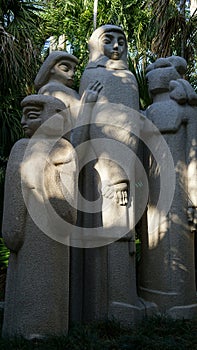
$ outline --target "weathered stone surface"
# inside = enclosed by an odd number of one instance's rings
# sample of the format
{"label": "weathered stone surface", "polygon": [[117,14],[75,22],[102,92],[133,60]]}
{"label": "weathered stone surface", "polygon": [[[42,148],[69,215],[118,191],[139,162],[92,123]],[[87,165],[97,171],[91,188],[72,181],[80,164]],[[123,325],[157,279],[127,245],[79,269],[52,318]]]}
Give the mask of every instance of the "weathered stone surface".
{"label": "weathered stone surface", "polygon": [[[124,236],[122,240],[105,247],[84,250],[80,256],[78,265],[83,265],[83,277],[79,274],[78,279],[82,281],[83,295],[81,295],[81,304],[84,311],[81,319],[86,320],[99,319],[113,316],[125,323],[130,324],[134,323],[145,315],[145,306],[137,296],[136,285],[134,237],[135,205],[135,163],[138,146],[138,139],[143,118],[139,113],[139,100],[138,87],[134,75],[128,70],[127,61],[127,44],[124,32],[119,26],[105,25],[95,30],[89,41],[89,47],[90,53],[89,62],[82,76],[80,84],[80,96],[86,89],[97,81],[102,85],[96,104],[88,120],[84,113],[84,122],[89,123],[89,130],[87,134],[88,145],[86,149],[85,156],[92,154],[93,160],[83,170],[81,178],[80,187],[83,196],[90,201],[98,200],[98,213],[89,214],[81,213],[78,217],[78,225],[82,226],[82,232],[98,227],[105,237],[109,237],[109,242],[115,241]],[[77,320],[81,317],[75,310],[72,314],[73,319]],[[71,281],[75,284],[76,276],[73,271],[71,275]],[[125,149],[130,150],[129,157],[124,153]],[[78,118],[76,125],[83,124]],[[73,131],[73,141],[77,135]],[[75,262],[75,252],[73,251],[73,258]],[[119,154],[122,160],[117,161]],[[75,302],[71,300],[71,307]],[[76,254],[80,254],[77,249]]]}
{"label": "weathered stone surface", "polygon": [[[45,215],[48,211],[44,209],[48,202],[52,205],[57,214],[70,223],[76,223],[76,210],[72,208],[70,204],[66,202],[62,188],[61,179],[65,177],[67,167],[73,171],[73,178],[69,185],[70,195],[72,200],[72,204],[76,206],[76,182],[77,162],[74,150],[70,143],[60,137],[64,132],[64,118],[61,111],[66,107],[62,102],[51,96],[34,95],[26,97],[22,102],[23,112],[22,124],[27,137],[35,136],[31,139],[21,139],[14,145],[9,158],[6,175],[3,223],[2,231],[4,240],[10,251],[10,256],[7,276],[3,330],[3,337],[22,336],[29,339],[34,338],[40,338],[50,335],[66,333],[68,328],[69,310],[69,247],[56,241],[55,231],[49,238],[46,230],[52,231],[59,228],[53,226],[53,217]],[[55,122],[55,128],[52,122],[43,125],[52,115]],[[41,229],[40,222],[44,223],[45,233]],[[37,131],[37,135],[33,134]]]}
{"label": "weathered stone surface", "polygon": [[39,94],[50,95],[55,97],[61,100],[65,104],[65,108],[68,108],[70,113],[70,117],[67,112],[67,124],[65,128],[67,130],[74,126],[77,115],[79,109],[79,105],[78,103],[80,98],[77,92],[72,88],[74,81],[74,76],[75,68],[78,63],[78,59],[74,56],[64,51],[52,51],[42,65],[35,79],[34,83],[35,87]]}
{"label": "weathered stone surface", "polygon": [[[197,306],[194,265],[194,235],[188,223],[188,209],[192,207],[195,212],[197,203],[197,174],[196,151],[197,119],[197,96],[188,82],[181,78],[186,68],[185,59],[173,56],[165,59],[159,59],[148,68],[147,76],[150,94],[153,98],[153,102],[146,111],[147,116],[159,130],[169,147],[174,163],[176,178],[175,190],[171,206],[167,215],[159,211],[156,205],[160,191],[160,169],[151,155],[149,161],[149,191],[150,195],[147,214],[148,232],[143,234],[142,251],[142,262],[140,272],[140,293],[144,299],[154,302],[158,305],[160,310],[178,318],[191,318],[197,315]],[[160,134],[152,136],[158,137],[158,146],[160,142]],[[155,222],[157,222],[157,229],[155,229]]]}
{"label": "weathered stone surface", "polygon": [[[41,67],[34,84],[39,94],[26,97],[22,102],[23,111],[22,126],[28,139],[21,139],[14,146],[10,155],[6,175],[3,226],[3,235],[6,245],[11,250],[7,277],[3,337],[19,335],[29,339],[66,333],[70,321],[89,321],[116,317],[123,325],[134,325],[146,315],[151,315],[159,310],[175,318],[191,318],[197,315],[197,309],[194,267],[194,247],[193,236],[197,226],[197,166],[196,159],[197,111],[197,96],[189,83],[182,78],[188,65],[183,58],[175,56],[159,59],[148,67],[147,74],[149,89],[153,102],[144,115],[140,114],[138,86],[134,75],[129,71],[127,63],[127,44],[124,32],[119,26],[104,25],[94,31],[89,41],[89,61],[81,79],[79,93],[72,89],[75,67],[78,62],[77,58],[63,51],[55,51],[50,54]],[[148,208],[142,218],[142,247],[139,280],[139,298],[136,283],[136,268],[135,225],[143,213],[148,201],[148,183],[144,166],[149,178],[149,197]],[[175,189],[169,212],[162,211],[157,205],[162,185],[167,197],[174,175],[170,170],[162,173],[166,161],[166,166],[174,164],[176,179]],[[62,233],[62,219],[71,225],[69,230]],[[141,138],[148,151],[143,160]],[[160,181],[164,173],[167,178],[164,182]],[[80,170],[78,191],[78,164]]]}
{"label": "weathered stone surface", "polygon": [[110,25],[103,25],[95,30],[89,40],[89,60],[81,79],[79,93],[82,94],[89,84],[93,84],[97,80],[102,84],[103,88],[99,95],[99,99],[113,103],[122,104],[139,111],[139,96],[137,83],[135,77],[128,68],[127,61],[127,41],[124,32],[121,27]]}

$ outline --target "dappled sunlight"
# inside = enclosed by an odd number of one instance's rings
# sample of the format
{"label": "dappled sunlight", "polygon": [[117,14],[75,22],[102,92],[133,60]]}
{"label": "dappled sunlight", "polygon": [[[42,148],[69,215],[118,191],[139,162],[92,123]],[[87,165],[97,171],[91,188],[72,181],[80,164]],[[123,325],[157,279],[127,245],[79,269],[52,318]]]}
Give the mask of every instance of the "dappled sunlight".
{"label": "dappled sunlight", "polygon": [[[118,78],[119,80],[119,84],[131,84],[131,88],[138,93],[138,88],[135,83],[135,82],[134,80],[132,85],[131,81],[131,78],[132,72],[129,76],[129,71],[125,72],[124,70],[122,71],[117,71],[119,72],[115,71],[113,72],[113,76]],[[117,87],[118,89],[118,86]]]}
{"label": "dappled sunlight", "polygon": [[196,197],[197,189],[197,147],[197,143],[196,139],[192,139],[191,142],[191,147],[189,151],[189,155],[188,174],[188,186],[189,198],[191,202],[191,205],[197,207],[197,195]]}
{"label": "dappled sunlight", "polygon": [[168,217],[165,212],[160,211],[155,207],[149,206],[148,209],[148,214],[149,218],[148,225],[148,249],[152,250],[158,246],[167,233],[168,229]]}

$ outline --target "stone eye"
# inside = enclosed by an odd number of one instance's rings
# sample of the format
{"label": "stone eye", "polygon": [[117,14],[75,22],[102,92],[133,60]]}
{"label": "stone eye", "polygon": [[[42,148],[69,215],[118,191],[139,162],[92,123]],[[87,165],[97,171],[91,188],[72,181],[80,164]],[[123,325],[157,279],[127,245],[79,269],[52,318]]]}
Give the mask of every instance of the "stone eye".
{"label": "stone eye", "polygon": [[27,114],[27,119],[37,119],[39,116],[39,114],[31,112]]}
{"label": "stone eye", "polygon": [[68,72],[69,71],[69,67],[66,65],[60,65],[59,68],[63,71]]}
{"label": "stone eye", "polygon": [[106,44],[110,44],[111,42],[111,40],[107,38],[105,38],[104,40],[103,38],[103,43]]}
{"label": "stone eye", "polygon": [[124,46],[125,43],[124,40],[119,40],[118,43],[120,46]]}

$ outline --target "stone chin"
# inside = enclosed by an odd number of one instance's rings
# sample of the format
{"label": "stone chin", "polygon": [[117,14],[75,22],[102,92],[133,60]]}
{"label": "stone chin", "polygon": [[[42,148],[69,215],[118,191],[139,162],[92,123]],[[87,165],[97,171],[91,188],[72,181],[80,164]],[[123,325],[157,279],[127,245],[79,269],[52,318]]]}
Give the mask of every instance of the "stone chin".
{"label": "stone chin", "polygon": [[119,60],[120,58],[120,54],[115,52],[113,52],[111,56],[111,59],[115,60]]}

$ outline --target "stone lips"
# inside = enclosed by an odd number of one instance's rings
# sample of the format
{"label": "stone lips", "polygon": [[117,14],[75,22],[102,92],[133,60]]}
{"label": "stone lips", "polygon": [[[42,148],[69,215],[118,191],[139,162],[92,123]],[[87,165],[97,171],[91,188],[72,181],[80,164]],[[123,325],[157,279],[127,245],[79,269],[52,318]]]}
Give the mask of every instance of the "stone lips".
{"label": "stone lips", "polygon": [[[39,182],[39,192],[34,202],[29,203],[26,194],[26,180],[23,175],[23,166],[21,177],[23,196],[26,206],[32,219],[39,228],[49,237],[65,245],[82,248],[89,248],[100,247],[111,243],[119,239],[128,233],[128,226],[119,227],[118,223],[121,218],[117,216],[117,221],[106,227],[98,227],[84,228],[71,224],[59,216],[50,203],[44,183],[44,170],[47,163],[43,160],[39,173],[31,169],[31,176],[35,177],[34,182]],[[160,191],[158,201],[156,205],[158,213],[158,218],[161,212],[163,217],[168,213],[173,199],[175,186],[175,172],[173,160],[169,149],[166,142],[156,127],[150,121],[137,111],[133,110],[128,107],[123,107],[130,111],[131,120],[133,133],[138,138],[146,145],[156,160],[160,174]],[[130,178],[131,163],[135,162],[137,166],[137,174],[141,174],[138,178],[130,179],[131,187],[135,192],[135,196],[140,203],[136,207],[134,218],[129,223],[129,229],[132,230],[143,214],[147,204],[148,196],[148,180],[143,166],[140,160],[130,147],[112,138],[94,138],[94,140],[88,141],[80,145],[75,150],[73,147],[73,154],[77,152],[78,160],[90,141],[97,153],[101,155],[106,159],[111,159],[121,167]],[[72,179],[66,180],[70,173],[66,170],[67,164],[63,164],[60,171],[60,175],[62,182],[62,191],[67,202],[76,209],[91,213],[95,213],[99,211],[99,200],[92,202],[84,198],[79,194],[80,201],[73,200],[69,194],[69,183]],[[120,105],[108,103],[108,109],[112,109],[117,111],[116,118],[111,118],[109,113],[104,114],[102,122],[110,129],[117,130],[123,129],[128,134],[127,124],[127,120],[118,120],[118,113]],[[32,145],[39,142],[40,136],[48,123],[55,126],[57,115],[52,117],[42,125],[40,127],[29,141],[23,160],[23,165],[27,162]],[[47,161],[50,151],[58,140],[65,134],[52,138],[50,146],[47,150],[46,155],[44,148],[39,150],[42,154],[41,157]],[[83,166],[95,159],[95,154],[90,154],[80,161],[77,177]],[[102,208],[102,212],[109,210],[113,200],[107,200]],[[155,218],[151,218],[152,224],[151,226],[152,230],[151,235],[157,229],[158,223]],[[130,198],[128,205],[128,211],[132,202],[137,200]],[[87,124],[94,124],[98,121],[94,121]],[[78,125],[71,131],[74,132]],[[96,106],[99,107],[98,101]]]}

